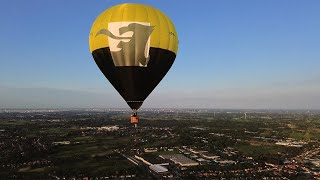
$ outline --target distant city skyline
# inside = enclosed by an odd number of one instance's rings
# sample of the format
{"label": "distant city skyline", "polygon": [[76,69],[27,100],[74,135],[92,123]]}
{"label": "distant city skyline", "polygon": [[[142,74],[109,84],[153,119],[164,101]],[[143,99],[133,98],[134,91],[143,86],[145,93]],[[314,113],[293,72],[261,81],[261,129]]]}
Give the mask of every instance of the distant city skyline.
{"label": "distant city skyline", "polygon": [[[320,109],[320,10],[320,2],[315,0],[305,1],[278,1],[274,0],[264,1],[214,1],[204,0],[200,3],[179,0],[173,1],[158,1],[136,0],[129,3],[142,3],[156,7],[168,15],[175,25],[179,36],[179,49],[177,58],[171,70],[146,100],[142,108],[219,108],[262,109]],[[37,0],[21,1],[5,1],[0,3],[0,32],[1,36],[0,51],[0,108],[128,108],[127,104],[102,74],[96,65],[89,51],[88,38],[91,26],[95,18],[106,9],[117,4],[127,2],[122,0],[88,1],[81,0],[59,1],[43,1]]]}

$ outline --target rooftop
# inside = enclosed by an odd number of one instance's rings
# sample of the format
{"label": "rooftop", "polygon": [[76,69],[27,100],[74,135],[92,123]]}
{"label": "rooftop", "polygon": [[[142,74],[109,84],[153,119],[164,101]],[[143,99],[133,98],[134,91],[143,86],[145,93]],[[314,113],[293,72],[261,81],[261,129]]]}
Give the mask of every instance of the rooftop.
{"label": "rooftop", "polygon": [[161,173],[168,172],[168,169],[160,165],[150,165],[149,168],[154,171],[158,173]]}
{"label": "rooftop", "polygon": [[188,158],[185,156],[181,154],[173,154],[171,155],[161,155],[160,157],[164,158],[165,159],[169,159],[171,160],[177,164],[178,164],[182,166],[194,166],[199,165],[199,163],[193,160]]}

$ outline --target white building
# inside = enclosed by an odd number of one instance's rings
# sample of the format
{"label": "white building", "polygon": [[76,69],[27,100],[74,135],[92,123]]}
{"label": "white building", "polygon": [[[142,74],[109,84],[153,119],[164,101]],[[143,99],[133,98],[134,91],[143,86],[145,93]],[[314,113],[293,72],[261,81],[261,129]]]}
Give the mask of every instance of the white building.
{"label": "white building", "polygon": [[160,173],[164,173],[168,172],[168,169],[160,165],[150,165],[149,168],[153,171],[160,174]]}

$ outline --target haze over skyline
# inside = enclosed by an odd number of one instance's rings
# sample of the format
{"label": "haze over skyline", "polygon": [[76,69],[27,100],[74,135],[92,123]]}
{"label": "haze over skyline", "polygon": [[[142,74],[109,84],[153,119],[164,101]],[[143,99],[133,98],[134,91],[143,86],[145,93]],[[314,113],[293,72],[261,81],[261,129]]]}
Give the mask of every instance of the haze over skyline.
{"label": "haze over skyline", "polygon": [[18,0],[0,2],[0,32],[1,36],[0,51],[0,108],[74,108],[83,107],[102,108],[117,107],[124,108],[129,107],[103,75],[96,65],[89,51],[88,38],[91,26],[95,18],[106,9],[117,4],[126,2],[147,4],[156,7],[168,15],[175,25],[179,35],[179,49],[177,58],[173,66],[166,76],[146,100],[143,107],[214,108],[320,109],[320,20],[320,2],[315,0],[305,1],[274,0],[264,1],[208,1],[196,2],[179,0],[173,1],[153,1],[141,0],[131,1],[115,0],[93,1],[78,0],[62,1],[45,1],[35,0],[27,1]]}

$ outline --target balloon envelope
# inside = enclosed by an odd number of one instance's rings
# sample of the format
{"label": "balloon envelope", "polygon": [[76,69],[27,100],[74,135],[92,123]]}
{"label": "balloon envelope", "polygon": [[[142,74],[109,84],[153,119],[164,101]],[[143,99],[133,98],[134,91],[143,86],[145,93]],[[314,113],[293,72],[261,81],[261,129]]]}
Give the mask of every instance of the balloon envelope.
{"label": "balloon envelope", "polygon": [[166,74],[174,62],[178,49],[178,40],[177,33],[173,24],[169,18],[160,11],[150,6],[139,4],[121,4],[108,9],[98,16],[92,26],[89,39],[90,50],[97,65],[105,76],[124,99],[132,109],[139,109],[143,102],[158,84]]}

